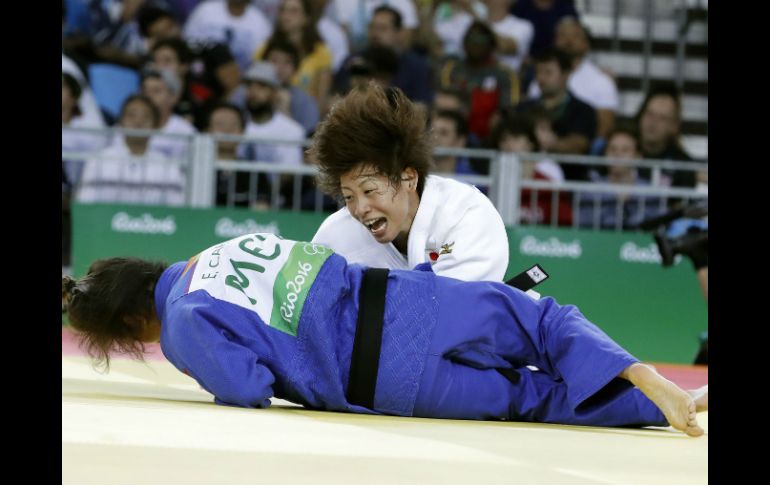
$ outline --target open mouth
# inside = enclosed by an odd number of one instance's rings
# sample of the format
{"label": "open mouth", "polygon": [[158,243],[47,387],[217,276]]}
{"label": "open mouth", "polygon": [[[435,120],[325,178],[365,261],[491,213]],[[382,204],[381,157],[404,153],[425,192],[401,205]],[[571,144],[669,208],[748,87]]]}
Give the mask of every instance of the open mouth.
{"label": "open mouth", "polygon": [[363,222],[363,223],[367,228],[373,236],[378,237],[382,236],[387,228],[387,219],[384,217],[380,217],[378,218],[370,219]]}

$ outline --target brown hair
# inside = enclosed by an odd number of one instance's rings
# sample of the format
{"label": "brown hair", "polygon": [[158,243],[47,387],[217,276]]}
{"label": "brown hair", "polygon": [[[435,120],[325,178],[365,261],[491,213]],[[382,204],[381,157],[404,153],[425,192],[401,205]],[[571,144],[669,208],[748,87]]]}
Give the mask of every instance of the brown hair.
{"label": "brown hair", "polygon": [[[323,42],[316,25],[319,18],[310,0],[299,0],[307,20],[307,22],[302,30],[302,37],[300,41],[301,45],[295,47],[301,47],[300,58],[303,59],[309,55],[314,51],[316,44]],[[268,40],[270,42],[277,40],[291,42],[289,38],[289,33],[284,31],[281,26],[278,18],[276,18],[274,32]],[[284,8],[285,0],[282,0],[279,6],[279,13]]]}
{"label": "brown hair", "polygon": [[675,103],[675,114],[678,123],[681,122],[682,101],[680,91],[673,82],[665,81],[660,81],[652,85],[639,108],[634,118],[637,123],[639,123],[651,100],[656,97],[668,97]]}
{"label": "brown hair", "polygon": [[432,149],[426,127],[426,114],[424,108],[411,102],[401,90],[393,87],[385,88],[372,81],[366,87],[352,90],[347,96],[333,106],[326,119],[319,126],[313,137],[313,143],[308,154],[320,164],[317,182],[320,189],[333,196],[341,196],[340,177],[361,163],[374,167],[377,172],[388,177],[395,188],[399,188],[403,169],[412,167],[418,174],[417,193],[421,195],[431,162]]}
{"label": "brown hair", "polygon": [[505,112],[499,122],[495,125],[489,138],[489,147],[498,150],[501,142],[505,135],[520,136],[525,136],[529,140],[533,147],[533,151],[539,151],[539,144],[535,132],[535,127],[536,113]]}
{"label": "brown hair", "polygon": [[147,106],[153,119],[153,125],[158,128],[160,121],[160,112],[150,98],[142,94],[132,94],[127,97],[122,104],[119,117],[119,120],[123,118],[129,105],[134,102],[140,102]]}
{"label": "brown hair", "polygon": [[624,134],[630,137],[634,142],[636,151],[641,154],[641,150],[639,133],[635,126],[627,122],[619,122],[605,137],[606,143],[603,152],[605,156],[609,142],[616,134]]}
{"label": "brown hair", "polygon": [[62,277],[62,311],[67,313],[70,326],[77,331],[81,346],[95,362],[96,366],[109,370],[109,353],[112,349],[143,361],[144,346],[136,334],[136,330],[125,323],[124,316],[150,316],[154,308],[154,293],[155,285],[163,272],[167,267],[167,263],[151,262],[135,258],[112,258],[96,261],[91,265],[86,276],[78,280],[66,276]]}

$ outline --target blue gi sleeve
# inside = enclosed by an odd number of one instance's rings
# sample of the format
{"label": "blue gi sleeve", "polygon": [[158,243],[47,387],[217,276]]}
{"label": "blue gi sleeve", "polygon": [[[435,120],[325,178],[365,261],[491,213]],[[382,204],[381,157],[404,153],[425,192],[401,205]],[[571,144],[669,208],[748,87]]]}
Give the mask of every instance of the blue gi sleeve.
{"label": "blue gi sleeve", "polygon": [[192,306],[187,313],[188,321],[184,323],[185,331],[179,332],[175,350],[184,365],[183,371],[191,376],[206,390],[215,396],[216,403],[252,408],[265,408],[270,406],[269,398],[273,396],[272,386],[276,380],[273,374],[260,360],[259,356],[251,349],[231,340],[228,330],[217,325],[216,308],[201,304]]}

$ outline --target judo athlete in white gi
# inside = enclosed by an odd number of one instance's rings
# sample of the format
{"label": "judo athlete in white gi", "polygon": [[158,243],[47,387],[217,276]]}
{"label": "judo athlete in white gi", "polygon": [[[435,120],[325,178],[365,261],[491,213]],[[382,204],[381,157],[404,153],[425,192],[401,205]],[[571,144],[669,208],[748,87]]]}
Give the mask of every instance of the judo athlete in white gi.
{"label": "judo athlete in white gi", "polygon": [[371,83],[366,89],[353,91],[337,104],[316,131],[310,155],[319,166],[318,184],[327,194],[344,199],[345,207],[328,217],[319,228],[312,241],[330,247],[349,262],[380,268],[410,269],[421,263],[431,263],[436,274],[469,281],[481,280],[502,281],[508,267],[509,249],[504,223],[490,200],[475,187],[451,179],[427,174],[433,161],[424,112],[396,88],[384,88]]}
{"label": "judo athlete in white gi", "polygon": [[695,413],[707,409],[708,387],[686,393],[624,350],[572,306],[561,306],[550,298],[536,300],[517,289],[499,282],[467,282],[435,275],[425,263],[416,271],[371,269],[347,262],[328,248],[308,242],[294,242],[267,233],[245,235],[208,248],[188,261],[167,266],[138,259],[116,258],[94,262],[86,276],[77,281],[65,276],[62,281],[62,297],[70,322],[93,357],[109,365],[110,348],[142,357],[142,342],[159,341],[165,358],[215,396],[216,403],[246,407],[268,407],[273,396],[314,409],[346,412],[479,420],[497,419],[602,426],[672,426],[692,436],[702,435]]}

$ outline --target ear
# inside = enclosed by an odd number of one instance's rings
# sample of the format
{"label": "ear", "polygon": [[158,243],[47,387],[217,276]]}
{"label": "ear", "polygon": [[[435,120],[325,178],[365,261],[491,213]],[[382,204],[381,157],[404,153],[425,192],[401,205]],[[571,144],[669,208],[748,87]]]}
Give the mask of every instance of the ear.
{"label": "ear", "polygon": [[406,184],[409,189],[416,189],[419,178],[419,175],[416,170],[412,167],[408,167],[402,171],[402,179]]}

